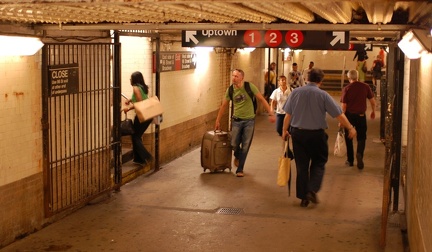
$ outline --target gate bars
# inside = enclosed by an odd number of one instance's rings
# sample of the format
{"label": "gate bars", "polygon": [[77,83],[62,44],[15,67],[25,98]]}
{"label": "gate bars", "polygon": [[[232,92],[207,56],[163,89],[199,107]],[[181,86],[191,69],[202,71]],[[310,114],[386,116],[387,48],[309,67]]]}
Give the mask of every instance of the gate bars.
{"label": "gate bars", "polygon": [[44,188],[45,214],[49,216],[69,208],[86,203],[112,188],[112,155],[116,156],[121,154],[111,150],[120,143],[113,140],[112,132],[113,124],[113,91],[111,87],[111,74],[114,44],[109,43],[53,43],[44,45],[42,52],[42,111]]}

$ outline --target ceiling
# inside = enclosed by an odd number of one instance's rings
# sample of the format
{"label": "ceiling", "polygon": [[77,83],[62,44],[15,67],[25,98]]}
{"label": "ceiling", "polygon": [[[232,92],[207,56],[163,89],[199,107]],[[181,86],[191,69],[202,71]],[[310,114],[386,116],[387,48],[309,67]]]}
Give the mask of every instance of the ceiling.
{"label": "ceiling", "polygon": [[349,30],[360,40],[371,40],[395,39],[395,31],[405,30],[411,27],[418,27],[428,29],[432,28],[432,1],[404,1],[382,0],[346,1],[312,0],[281,0],[267,1],[251,0],[247,1],[233,0],[223,0],[219,1],[207,0],[70,0],[0,0],[0,24],[26,26],[41,30],[57,29],[74,30],[149,30],[161,32],[178,32],[184,29],[262,29],[304,29],[315,30],[338,29]]}

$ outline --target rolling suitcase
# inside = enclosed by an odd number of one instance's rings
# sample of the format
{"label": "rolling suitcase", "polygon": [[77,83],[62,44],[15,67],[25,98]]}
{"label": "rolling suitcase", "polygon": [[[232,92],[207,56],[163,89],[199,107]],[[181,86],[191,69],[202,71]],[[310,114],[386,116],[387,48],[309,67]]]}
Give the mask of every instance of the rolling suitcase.
{"label": "rolling suitcase", "polygon": [[205,133],[202,140],[201,153],[201,165],[204,169],[204,173],[208,169],[212,172],[219,171],[223,171],[228,168],[231,172],[232,149],[230,144],[231,140],[231,137],[229,133],[223,131],[218,130],[214,131],[209,131]]}

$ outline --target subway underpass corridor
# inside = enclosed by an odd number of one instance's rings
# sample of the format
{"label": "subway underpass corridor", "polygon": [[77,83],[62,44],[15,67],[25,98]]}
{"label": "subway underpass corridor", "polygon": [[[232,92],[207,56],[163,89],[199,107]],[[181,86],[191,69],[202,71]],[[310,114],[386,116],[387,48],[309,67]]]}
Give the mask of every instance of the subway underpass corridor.
{"label": "subway underpass corridor", "polygon": [[4,252],[15,251],[240,251],[316,251],[320,252],[335,251],[383,251],[404,252],[398,214],[391,214],[387,228],[387,245],[383,250],[380,245],[383,186],[384,146],[379,140],[379,110],[375,120],[368,120],[368,136],[364,158],[365,168],[361,171],[354,167],[345,166],[345,159],[332,156],[337,129],[337,120],[328,118],[329,158],[322,188],[318,194],[320,204],[311,204],[306,208],[299,207],[300,200],[295,197],[295,165],[292,161],[292,189],[289,197],[287,187],[278,187],[276,183],[278,159],[282,152],[282,141],[275,131],[274,124],[268,123],[266,114],[257,116],[255,135],[245,167],[245,178],[234,177],[234,170],[217,173],[203,172],[200,162],[200,147],[165,165],[156,173],[142,176],[123,186],[120,192],[112,194],[110,198],[88,205],[63,219],[0,250]]}

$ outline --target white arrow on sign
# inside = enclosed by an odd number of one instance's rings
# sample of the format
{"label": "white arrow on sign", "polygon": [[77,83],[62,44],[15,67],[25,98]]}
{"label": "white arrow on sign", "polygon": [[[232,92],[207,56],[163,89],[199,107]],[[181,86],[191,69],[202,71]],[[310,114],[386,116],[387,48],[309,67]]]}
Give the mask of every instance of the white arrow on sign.
{"label": "white arrow on sign", "polygon": [[370,44],[365,44],[364,50],[372,50],[372,45]]}
{"label": "white arrow on sign", "polygon": [[194,35],[198,34],[197,33],[197,31],[186,31],[185,38],[186,42],[190,42],[191,41],[195,43],[196,44],[200,43],[199,42],[195,37]]}
{"label": "white arrow on sign", "polygon": [[345,32],[343,31],[339,32],[335,32],[335,31],[331,34],[335,37],[334,38],[330,43],[333,47],[336,43],[340,42],[340,44],[345,44]]}

